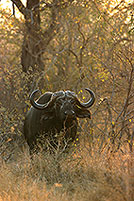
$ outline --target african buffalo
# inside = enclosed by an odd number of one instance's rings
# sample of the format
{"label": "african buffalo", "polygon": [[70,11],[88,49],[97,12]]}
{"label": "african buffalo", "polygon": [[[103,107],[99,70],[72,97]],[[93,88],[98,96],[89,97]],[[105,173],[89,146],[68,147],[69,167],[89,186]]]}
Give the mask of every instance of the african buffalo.
{"label": "african buffalo", "polygon": [[80,102],[74,92],[68,91],[59,91],[54,93],[50,92],[46,92],[45,94],[41,95],[37,102],[33,101],[38,90],[33,91],[30,97],[31,107],[26,116],[24,123],[24,135],[30,149],[30,153],[37,151],[41,148],[46,150],[48,148],[56,149],[58,147],[65,149],[71,145],[75,141],[77,137],[77,127],[78,125],[77,118],[91,118],[91,112],[86,108],[90,108],[95,102],[95,97],[94,92],[87,88],[86,89],[90,94],[91,98],[85,103]]}

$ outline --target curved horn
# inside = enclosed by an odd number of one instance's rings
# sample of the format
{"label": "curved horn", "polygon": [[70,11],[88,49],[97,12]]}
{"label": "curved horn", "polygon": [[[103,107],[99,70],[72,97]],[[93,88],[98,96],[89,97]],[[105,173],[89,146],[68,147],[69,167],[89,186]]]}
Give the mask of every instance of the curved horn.
{"label": "curved horn", "polygon": [[34,90],[30,96],[30,102],[33,107],[37,109],[42,110],[48,107],[48,106],[52,100],[53,96],[53,94],[52,94],[50,99],[48,103],[42,104],[40,104],[34,101],[35,95],[38,91],[40,92],[38,89],[36,90]]}
{"label": "curved horn", "polygon": [[95,95],[93,91],[88,88],[84,89],[86,90],[90,93],[91,97],[88,102],[84,103],[80,103],[82,102],[78,101],[78,105],[85,108],[89,108],[90,107],[94,104],[95,100]]}

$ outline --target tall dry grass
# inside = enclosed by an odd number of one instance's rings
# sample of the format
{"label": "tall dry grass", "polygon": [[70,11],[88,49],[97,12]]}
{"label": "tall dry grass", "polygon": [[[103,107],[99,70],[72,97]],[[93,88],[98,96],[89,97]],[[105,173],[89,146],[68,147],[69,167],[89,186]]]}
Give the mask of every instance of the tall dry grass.
{"label": "tall dry grass", "polygon": [[7,163],[1,161],[0,182],[0,201],[45,201],[49,200],[56,201],[77,201],[75,200],[82,201],[134,201],[134,158],[132,153],[123,154],[119,152],[115,154],[111,154],[103,152],[101,154],[97,152],[97,148],[92,154],[89,154],[89,150],[83,147],[83,148],[69,154],[60,156],[58,155],[53,156],[49,154],[42,155],[38,155],[34,156],[33,160],[31,161],[27,152],[22,153],[18,158]]}

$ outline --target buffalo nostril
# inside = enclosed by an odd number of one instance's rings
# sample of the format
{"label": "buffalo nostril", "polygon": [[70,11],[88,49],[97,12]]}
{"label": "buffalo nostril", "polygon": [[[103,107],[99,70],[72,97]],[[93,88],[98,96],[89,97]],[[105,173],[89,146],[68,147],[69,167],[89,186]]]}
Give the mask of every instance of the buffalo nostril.
{"label": "buffalo nostril", "polygon": [[67,115],[67,111],[65,111],[64,114]]}
{"label": "buffalo nostril", "polygon": [[70,116],[74,115],[76,113],[72,110],[68,110],[70,111],[65,111],[64,114]]}
{"label": "buffalo nostril", "polygon": [[74,116],[75,112],[72,110],[71,111],[71,112]]}

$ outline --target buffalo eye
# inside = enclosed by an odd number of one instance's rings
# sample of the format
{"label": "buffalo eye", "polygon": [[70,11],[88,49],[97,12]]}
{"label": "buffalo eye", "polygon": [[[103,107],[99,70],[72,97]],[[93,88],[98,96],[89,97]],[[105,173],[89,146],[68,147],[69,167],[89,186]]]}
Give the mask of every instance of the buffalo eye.
{"label": "buffalo eye", "polygon": [[69,101],[72,102],[70,103],[74,105],[75,104],[75,100],[73,99]]}

